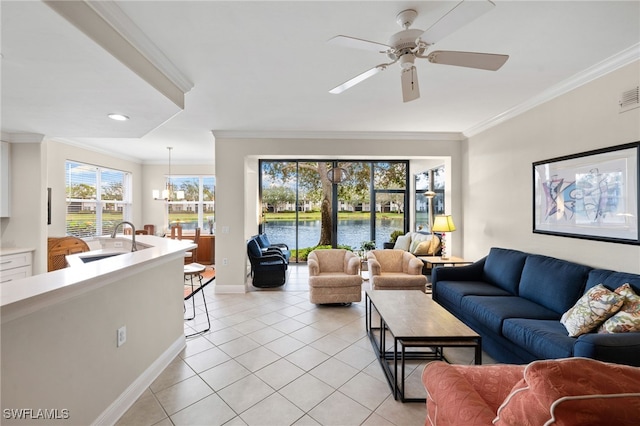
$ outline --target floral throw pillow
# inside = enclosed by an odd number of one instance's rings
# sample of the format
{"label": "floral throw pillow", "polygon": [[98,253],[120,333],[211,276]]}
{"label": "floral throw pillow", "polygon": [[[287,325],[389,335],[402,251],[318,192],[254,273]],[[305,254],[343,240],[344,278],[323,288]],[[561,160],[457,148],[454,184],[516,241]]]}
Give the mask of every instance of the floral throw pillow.
{"label": "floral throw pillow", "polygon": [[578,300],[574,306],[564,313],[561,318],[561,322],[565,327],[571,337],[576,337],[594,330],[620,309],[624,302],[625,297],[614,292],[608,289],[601,284],[598,284],[590,289]]}
{"label": "floral throw pillow", "polygon": [[619,311],[603,323],[598,330],[598,333],[615,333],[640,331],[640,296],[636,294],[628,283],[626,283],[616,289],[614,292],[625,297],[624,302]]}

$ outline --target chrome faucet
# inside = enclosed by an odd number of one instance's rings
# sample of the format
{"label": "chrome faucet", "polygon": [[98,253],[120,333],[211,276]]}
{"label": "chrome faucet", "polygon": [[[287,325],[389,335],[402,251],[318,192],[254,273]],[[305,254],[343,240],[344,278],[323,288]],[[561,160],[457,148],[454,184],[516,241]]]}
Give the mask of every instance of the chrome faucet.
{"label": "chrome faucet", "polygon": [[131,251],[137,251],[136,241],[135,240],[136,232],[135,227],[131,222],[127,221],[123,221],[119,223],[114,227],[114,228],[111,235],[111,238],[115,238],[116,236],[117,229],[122,225],[127,224],[132,228],[132,246]]}

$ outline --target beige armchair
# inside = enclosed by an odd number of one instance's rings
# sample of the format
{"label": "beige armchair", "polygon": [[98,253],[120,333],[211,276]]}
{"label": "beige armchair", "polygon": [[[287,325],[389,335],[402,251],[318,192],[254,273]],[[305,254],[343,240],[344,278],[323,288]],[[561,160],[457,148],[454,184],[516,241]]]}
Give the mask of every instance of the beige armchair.
{"label": "beige armchair", "polygon": [[383,290],[388,289],[407,290],[416,289],[425,292],[427,282],[427,278],[422,274],[423,262],[419,259],[409,252],[397,249],[391,250],[375,250],[369,251],[367,257],[372,290]]}
{"label": "beige armchair", "polygon": [[361,301],[361,292],[362,278],[359,273],[360,269],[360,259],[352,252],[342,249],[328,249],[326,250],[315,250],[309,253],[307,261],[309,269],[309,279],[310,301],[315,304],[324,304],[339,303],[348,304]]}

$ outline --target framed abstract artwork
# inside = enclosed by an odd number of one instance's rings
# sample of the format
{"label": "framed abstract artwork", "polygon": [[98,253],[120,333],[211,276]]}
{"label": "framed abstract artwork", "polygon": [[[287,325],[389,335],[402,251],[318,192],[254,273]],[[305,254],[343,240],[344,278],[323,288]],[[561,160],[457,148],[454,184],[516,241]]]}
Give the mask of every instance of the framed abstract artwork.
{"label": "framed abstract artwork", "polygon": [[640,245],[638,206],[638,199],[640,194],[639,161],[640,142],[634,142],[537,162],[533,162],[533,232],[537,233],[629,244]]}

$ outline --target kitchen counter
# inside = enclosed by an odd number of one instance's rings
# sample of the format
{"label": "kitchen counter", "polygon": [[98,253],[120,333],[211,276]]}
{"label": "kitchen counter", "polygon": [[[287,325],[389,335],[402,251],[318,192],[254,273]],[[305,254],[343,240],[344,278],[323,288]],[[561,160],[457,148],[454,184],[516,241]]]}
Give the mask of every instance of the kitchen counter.
{"label": "kitchen counter", "polygon": [[[47,306],[52,303],[57,303],[107,284],[115,279],[145,268],[151,268],[155,265],[169,259],[182,256],[185,251],[196,247],[191,240],[174,240],[145,235],[136,235],[136,242],[147,247],[141,250],[130,252],[95,262],[79,264],[59,270],[33,276],[22,279],[1,284],[0,289],[0,302],[1,322],[9,321]],[[118,239],[131,240],[131,235],[118,235]],[[5,249],[2,254],[8,254],[13,249]],[[85,255],[103,250],[84,252]]]}
{"label": "kitchen counter", "polygon": [[[2,379],[2,410],[24,407],[67,409],[70,419],[54,423],[93,424],[114,424],[185,347],[184,322],[184,252],[194,247],[194,242],[173,240],[152,236],[136,235],[136,242],[148,247],[138,251],[122,253],[130,243],[131,236],[119,236],[115,239],[101,239],[100,249],[82,253],[80,257],[119,252],[119,255],[87,263],[82,261],[66,268],[5,283],[0,286],[1,318],[0,375]],[[15,419],[2,419],[8,425],[29,423]]]}

